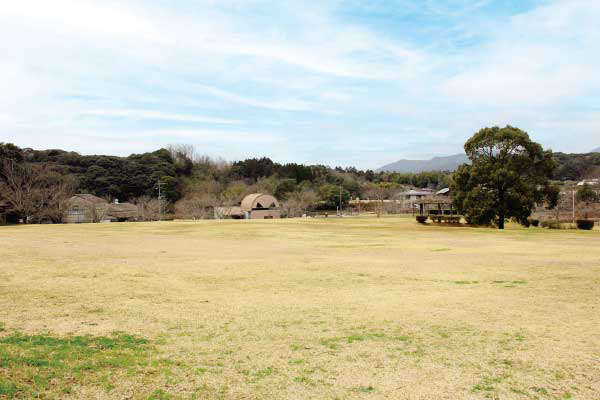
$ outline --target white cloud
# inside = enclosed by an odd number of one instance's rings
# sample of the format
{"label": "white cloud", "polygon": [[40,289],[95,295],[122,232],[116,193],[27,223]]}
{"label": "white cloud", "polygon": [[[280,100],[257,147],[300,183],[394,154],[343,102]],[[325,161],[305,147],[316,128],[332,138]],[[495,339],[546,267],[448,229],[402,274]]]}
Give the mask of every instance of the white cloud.
{"label": "white cloud", "polygon": [[3,2],[0,12],[0,18],[7,19],[14,23],[24,25],[37,30],[41,29],[68,34],[97,34],[113,36],[121,36],[140,37],[146,39],[161,40],[161,34],[157,27],[147,18],[143,16],[139,9],[135,12],[130,10],[121,3],[111,3],[105,0],[101,2],[88,0],[20,0]]}
{"label": "white cloud", "polygon": [[291,111],[304,111],[314,109],[316,105],[299,100],[285,100],[280,99],[268,101],[257,99],[253,97],[239,95],[239,94],[217,88],[198,84],[193,86],[201,92],[207,93],[213,96],[217,97],[237,103],[256,107],[276,110]]}
{"label": "white cloud", "polygon": [[229,119],[224,119],[204,116],[176,114],[147,110],[123,109],[110,109],[106,110],[91,110],[82,112],[81,115],[86,116],[123,117],[129,118],[152,119],[165,120],[183,122],[193,122],[213,124],[240,124],[244,121]]}
{"label": "white cloud", "polygon": [[442,92],[468,104],[486,107],[552,107],[579,100],[583,96],[591,94],[597,95],[600,85],[600,54],[598,50],[600,10],[600,2],[593,0],[575,0],[571,1],[559,1],[512,18],[508,24],[497,28],[493,33],[493,39],[482,48],[464,55],[470,62],[468,67],[442,85]]}

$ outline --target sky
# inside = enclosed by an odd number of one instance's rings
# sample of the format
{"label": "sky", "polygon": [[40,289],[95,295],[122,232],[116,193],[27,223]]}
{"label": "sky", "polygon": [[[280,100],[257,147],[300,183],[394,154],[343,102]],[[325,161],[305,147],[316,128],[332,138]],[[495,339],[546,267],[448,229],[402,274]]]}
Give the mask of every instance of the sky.
{"label": "sky", "polygon": [[417,159],[456,154],[471,135],[484,126],[513,125],[527,131],[534,140],[555,151],[586,152],[600,146],[600,0],[278,0],[21,0],[4,2],[0,8],[0,141],[38,149],[57,148],[88,154],[126,155],[150,151],[172,144],[194,144],[198,153],[230,160],[267,156],[276,161],[376,168],[402,158]]}

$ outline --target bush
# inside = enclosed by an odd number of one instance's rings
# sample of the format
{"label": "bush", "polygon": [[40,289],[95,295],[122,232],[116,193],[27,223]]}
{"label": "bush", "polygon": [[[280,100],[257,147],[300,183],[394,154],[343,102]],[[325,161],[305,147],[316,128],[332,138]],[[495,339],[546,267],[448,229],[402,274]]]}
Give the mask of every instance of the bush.
{"label": "bush", "polygon": [[531,224],[531,221],[529,220],[523,220],[521,223],[524,227],[529,228]]}
{"label": "bush", "polygon": [[546,228],[553,229],[561,229],[561,225],[558,221],[552,220],[545,220],[541,222],[541,226]]}
{"label": "bush", "polygon": [[577,220],[576,223],[578,229],[587,230],[592,230],[594,226],[594,222],[593,220],[589,220],[586,219],[582,220]]}
{"label": "bush", "polygon": [[529,221],[532,226],[534,227],[538,227],[540,222],[538,219],[530,219]]}
{"label": "bush", "polygon": [[423,224],[426,223],[427,217],[428,216],[422,215],[417,215],[416,217],[416,221]]}

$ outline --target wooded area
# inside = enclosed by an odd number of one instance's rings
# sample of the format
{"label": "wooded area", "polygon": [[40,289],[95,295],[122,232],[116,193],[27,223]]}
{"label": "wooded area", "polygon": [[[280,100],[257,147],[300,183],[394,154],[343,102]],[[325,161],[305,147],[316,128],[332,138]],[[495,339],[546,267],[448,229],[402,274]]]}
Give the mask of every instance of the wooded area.
{"label": "wooded area", "polygon": [[[88,193],[111,201],[116,199],[142,205],[148,219],[155,219],[158,213],[157,184],[161,181],[161,192],[169,214],[184,218],[206,218],[212,215],[211,209],[216,206],[238,204],[246,194],[258,192],[271,193],[282,201],[283,216],[299,216],[308,211],[334,209],[341,203],[345,207],[351,198],[389,199],[404,187],[427,187],[435,189],[450,186],[453,173],[436,171],[410,174],[365,171],[350,167],[345,168],[291,163],[282,164],[265,157],[232,162],[200,155],[192,145],[172,145],[156,151],[123,157],[99,155],[82,155],[62,150],[43,150],[23,149],[9,143],[0,143],[0,203],[4,203],[9,212],[9,219],[22,219],[26,222],[60,222],[65,200],[75,193]],[[600,171],[600,153],[578,154],[553,153],[556,165],[554,180],[578,180]]]}

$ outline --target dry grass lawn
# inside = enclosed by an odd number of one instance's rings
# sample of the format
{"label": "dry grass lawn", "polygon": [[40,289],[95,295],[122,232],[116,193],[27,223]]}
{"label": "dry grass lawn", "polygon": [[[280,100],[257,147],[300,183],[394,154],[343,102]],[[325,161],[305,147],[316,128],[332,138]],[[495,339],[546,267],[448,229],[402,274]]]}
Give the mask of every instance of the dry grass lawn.
{"label": "dry grass lawn", "polygon": [[82,398],[313,399],[600,399],[600,231],[552,231],[539,228],[524,229],[511,226],[506,231],[417,225],[412,218],[352,218],[348,219],[179,222],[0,227],[0,397]]}

